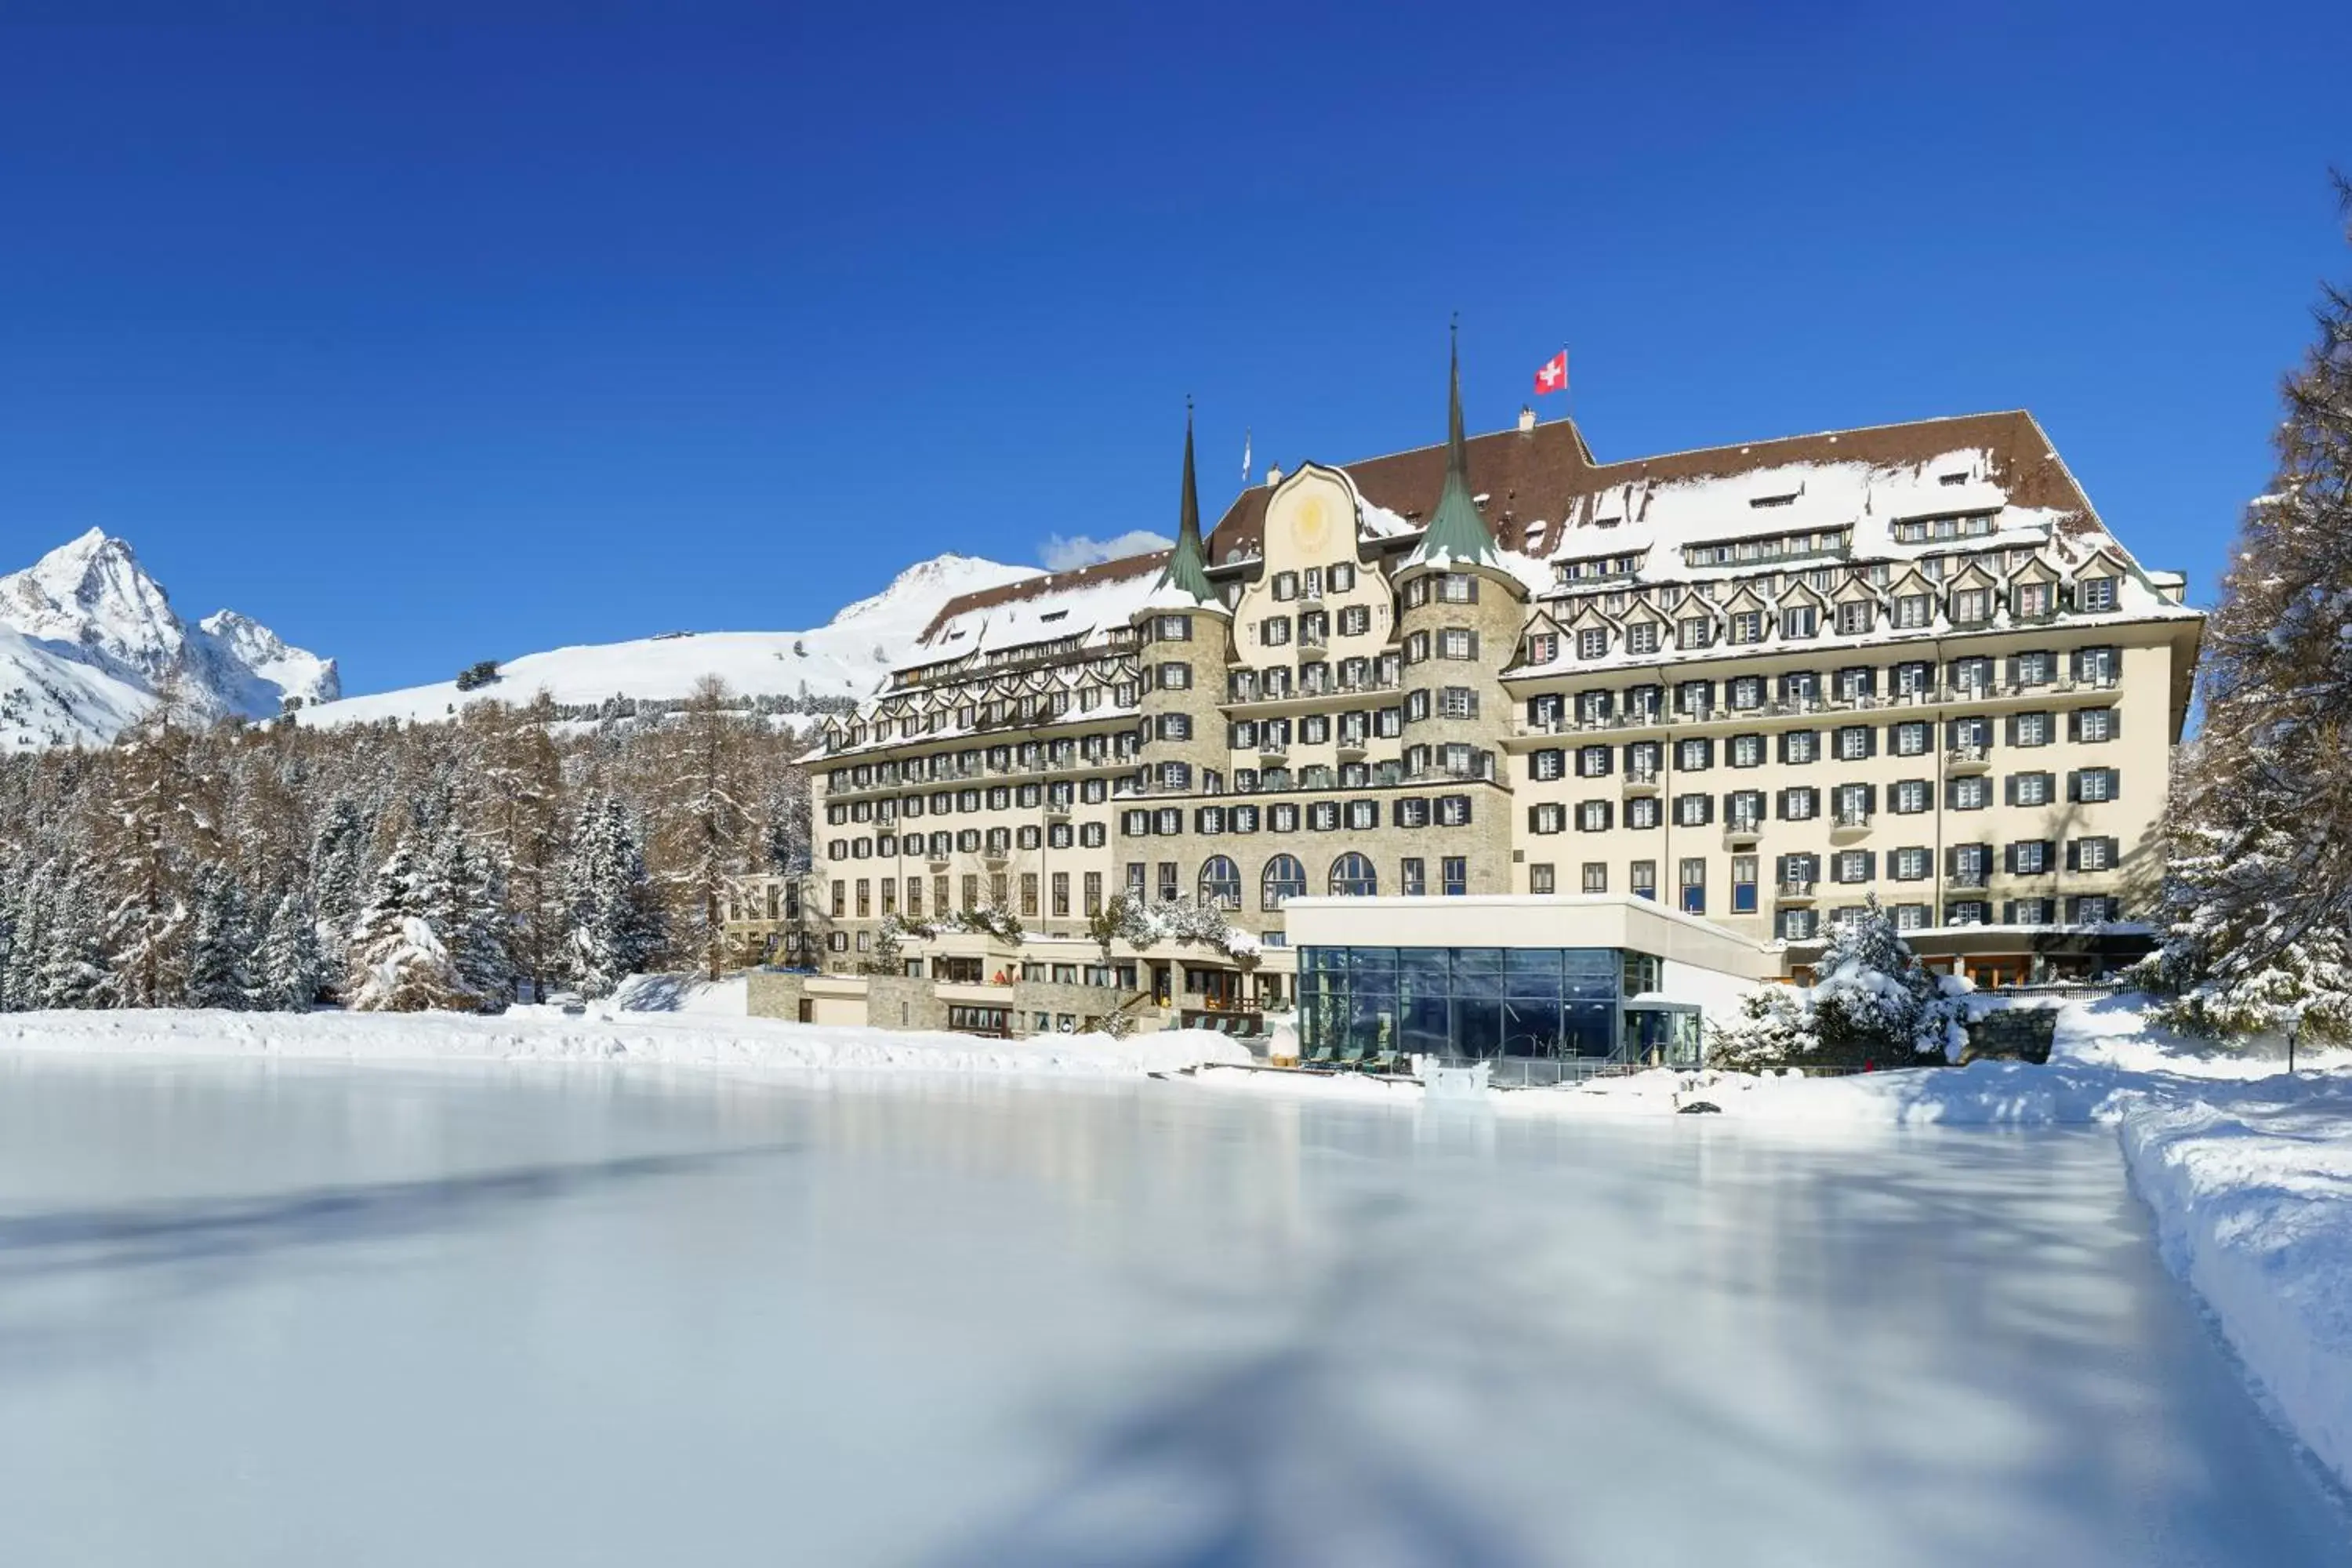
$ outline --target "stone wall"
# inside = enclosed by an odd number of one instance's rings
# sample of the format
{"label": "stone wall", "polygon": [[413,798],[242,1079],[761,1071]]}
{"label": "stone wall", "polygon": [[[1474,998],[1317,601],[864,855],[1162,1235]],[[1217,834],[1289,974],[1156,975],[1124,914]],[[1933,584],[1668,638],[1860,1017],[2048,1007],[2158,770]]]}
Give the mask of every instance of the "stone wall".
{"label": "stone wall", "polygon": [[1993,1010],[1968,1025],[1968,1042],[1962,1056],[1962,1063],[1979,1059],[2021,1060],[2040,1065],[2048,1062],[2053,1042],[2056,1010],[2045,1007],[2011,1007]]}

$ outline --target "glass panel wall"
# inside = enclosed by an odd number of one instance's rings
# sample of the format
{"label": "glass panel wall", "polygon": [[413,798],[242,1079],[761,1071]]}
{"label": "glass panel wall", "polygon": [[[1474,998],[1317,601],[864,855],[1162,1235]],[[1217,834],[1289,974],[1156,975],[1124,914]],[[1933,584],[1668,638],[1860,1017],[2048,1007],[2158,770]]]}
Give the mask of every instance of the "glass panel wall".
{"label": "glass panel wall", "polygon": [[1359,1060],[1419,1054],[1454,1059],[1517,1058],[1595,1061],[1627,1060],[1622,1002],[1658,986],[1659,961],[1652,955],[1613,949],[1310,947],[1300,950],[1299,1001],[1302,1053],[1310,1060]]}

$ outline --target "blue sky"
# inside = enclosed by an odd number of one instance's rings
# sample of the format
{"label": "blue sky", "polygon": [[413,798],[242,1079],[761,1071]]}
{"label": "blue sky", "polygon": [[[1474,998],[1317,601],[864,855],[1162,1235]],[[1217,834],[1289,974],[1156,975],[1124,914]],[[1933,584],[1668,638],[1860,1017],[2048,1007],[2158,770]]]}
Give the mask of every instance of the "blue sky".
{"label": "blue sky", "polygon": [[[1231,498],[1246,425],[1261,461],[1339,460],[1440,438],[1445,317],[1459,309],[1472,427],[1506,426],[1554,345],[1573,346],[1576,414],[1601,458],[2017,405],[2038,413],[2111,523],[2149,563],[2187,568],[2206,597],[2243,499],[2263,481],[2277,377],[2305,346],[2317,278],[2347,274],[2324,171],[2352,161],[2352,102],[2315,76],[2306,42],[2341,31],[2336,7],[1722,5],[864,7],[300,5],[267,0],[0,0],[0,564],[14,566],[93,524],[129,537],[188,615],[232,604],[342,663],[352,691],[443,678],[470,659],[682,627],[801,627],[942,549],[1033,562],[1046,538],[1172,528],[1184,395],[1199,400],[1205,507]],[[175,17],[165,26],[95,26],[96,14]]]}

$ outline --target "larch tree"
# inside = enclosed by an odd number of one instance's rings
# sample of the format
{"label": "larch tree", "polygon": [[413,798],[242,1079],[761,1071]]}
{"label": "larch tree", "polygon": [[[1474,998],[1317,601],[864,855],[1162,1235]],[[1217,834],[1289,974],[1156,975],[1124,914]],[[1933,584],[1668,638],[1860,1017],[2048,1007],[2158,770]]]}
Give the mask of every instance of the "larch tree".
{"label": "larch tree", "polygon": [[[2176,1026],[2221,1034],[2261,1033],[2298,1021],[2326,1037],[2352,1038],[2352,289],[2323,285],[2315,343],[2283,384],[2284,417],[2275,432],[2276,470],[2267,491],[2248,507],[2208,630],[2200,679],[2204,725],[2177,768],[2168,823],[2167,943],[2140,971],[2143,981],[2170,996],[2168,1017]],[[2352,184],[2336,177],[2339,210],[2352,243]]]}
{"label": "larch tree", "polygon": [[709,978],[717,979],[725,963],[723,918],[726,880],[746,869],[751,826],[749,802],[753,789],[747,721],[739,714],[724,683],[709,676],[698,681],[687,703],[663,728],[660,752],[667,777],[656,832],[663,876],[670,891],[672,940],[693,955]]}

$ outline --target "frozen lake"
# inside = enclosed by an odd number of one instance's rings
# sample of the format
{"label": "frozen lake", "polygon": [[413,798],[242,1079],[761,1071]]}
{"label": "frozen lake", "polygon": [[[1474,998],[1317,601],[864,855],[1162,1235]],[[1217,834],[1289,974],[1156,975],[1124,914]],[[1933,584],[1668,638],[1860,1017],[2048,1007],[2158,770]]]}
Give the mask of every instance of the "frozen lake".
{"label": "frozen lake", "polygon": [[1779,1133],[1718,1123],[1503,1125],[1464,1112],[1297,1104],[1163,1084],[748,1079],[538,1065],[443,1069],[0,1056],[0,1561],[11,1564],[1001,1563],[1183,1568],[1262,1563],[1916,1565],[2342,1563],[2352,1527],[2258,1411],[2155,1252],[2108,1133]]}

